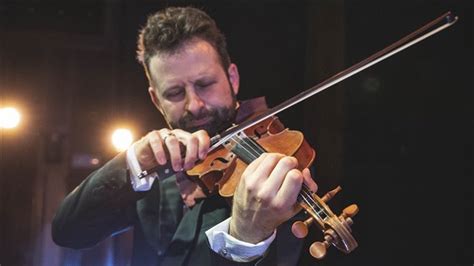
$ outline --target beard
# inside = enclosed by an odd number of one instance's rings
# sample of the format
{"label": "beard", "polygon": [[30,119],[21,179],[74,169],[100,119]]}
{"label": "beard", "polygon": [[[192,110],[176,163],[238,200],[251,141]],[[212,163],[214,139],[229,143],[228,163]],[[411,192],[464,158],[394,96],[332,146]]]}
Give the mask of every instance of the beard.
{"label": "beard", "polygon": [[[235,120],[236,114],[235,103],[230,107],[225,107],[213,109],[212,110],[202,109],[198,115],[194,115],[188,112],[176,122],[170,122],[171,128],[179,128],[192,133],[199,130],[205,130],[211,137],[220,132],[230,127]],[[195,126],[196,122],[204,119],[210,119],[203,125]]]}
{"label": "beard", "polygon": [[[200,111],[197,115],[187,112],[177,121],[171,121],[170,119],[166,119],[166,115],[165,114],[165,118],[172,129],[173,128],[178,128],[187,131],[191,133],[195,132],[199,130],[205,130],[209,135],[211,137],[215,136],[218,133],[230,127],[234,122],[236,117],[237,111],[237,105],[236,94],[235,94],[231,83],[229,81],[230,93],[232,98],[232,102],[230,106],[226,107],[214,108],[209,110],[204,108],[200,110]],[[195,126],[197,121],[198,121],[203,119],[210,119],[203,125]]]}

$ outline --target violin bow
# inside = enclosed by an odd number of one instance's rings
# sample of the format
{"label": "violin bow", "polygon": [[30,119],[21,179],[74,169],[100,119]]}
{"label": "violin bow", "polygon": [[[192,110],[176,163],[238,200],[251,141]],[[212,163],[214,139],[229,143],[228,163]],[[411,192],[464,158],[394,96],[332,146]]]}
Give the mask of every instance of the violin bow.
{"label": "violin bow", "polygon": [[404,50],[421,41],[426,39],[439,32],[451,26],[459,19],[449,11],[442,15],[415,31],[367,58],[340,72],[320,83],[306,90],[253,118],[226,130],[222,133],[218,134],[211,138],[211,145],[209,153],[227,141],[234,135],[254,125],[259,123],[268,118],[275,115],[292,106],[297,104],[310,97],[317,94],[338,83],[376,64]]}
{"label": "violin bow", "polygon": [[[257,116],[240,124],[229,128],[223,132],[212,137],[209,152],[211,152],[225,143],[235,135],[252,126],[291,107],[312,96],[317,94],[338,83],[376,64],[401,51],[439,32],[449,27],[457,22],[458,18],[449,11],[442,15],[415,31],[383,49],[367,58],[339,73],[283,102],[278,105],[271,108]],[[168,167],[162,171],[162,166],[158,166],[150,169],[144,170],[138,175],[138,178],[143,178],[155,172],[158,172],[165,176],[171,174],[172,170]]]}

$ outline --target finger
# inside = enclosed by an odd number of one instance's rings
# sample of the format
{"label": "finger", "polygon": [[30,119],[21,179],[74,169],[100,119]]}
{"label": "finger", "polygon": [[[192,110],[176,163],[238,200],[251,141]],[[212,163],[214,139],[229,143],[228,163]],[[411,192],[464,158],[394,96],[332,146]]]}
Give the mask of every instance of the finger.
{"label": "finger", "polygon": [[164,144],[160,135],[158,131],[151,131],[147,136],[148,142],[150,147],[157,162],[161,165],[165,165],[167,161],[166,156],[166,154],[163,146]]}
{"label": "finger", "polygon": [[209,150],[210,144],[210,138],[208,134],[205,130],[200,130],[192,134],[195,135],[197,137],[198,141],[198,152],[199,158],[200,160],[204,160],[206,157]]}
{"label": "finger", "polygon": [[254,191],[257,191],[258,186],[258,182],[255,182],[254,178],[252,177],[255,171],[259,168],[261,164],[265,159],[269,155],[266,153],[262,153],[257,159],[250,163],[244,171],[238,186],[236,190],[235,195],[241,195],[239,196],[233,196],[236,203],[240,201],[247,202],[249,194],[253,194]]}
{"label": "finger", "polygon": [[282,184],[287,174],[290,170],[294,169],[298,166],[298,162],[296,158],[289,156],[283,156],[278,162],[265,182],[265,184],[261,192],[263,197],[267,197],[272,198],[276,195]]}
{"label": "finger", "polygon": [[317,192],[318,188],[318,186],[314,180],[313,179],[311,175],[311,173],[309,169],[307,168],[305,168],[302,172],[304,180],[304,184],[306,184],[311,191],[312,192],[314,193]]}
{"label": "finger", "polygon": [[186,148],[186,153],[184,161],[184,170],[187,170],[192,168],[195,164],[198,159],[198,139],[194,136],[190,134],[186,140],[184,140]]}
{"label": "finger", "polygon": [[262,186],[271,174],[277,164],[278,164],[279,160],[285,155],[274,153],[268,153],[262,160],[259,164],[249,176],[246,176],[248,185],[257,185]]}
{"label": "finger", "polygon": [[297,169],[292,169],[286,174],[283,182],[275,198],[275,204],[278,206],[282,206],[285,208],[292,208],[295,203],[296,203],[299,192],[300,193],[303,182],[303,176],[302,172]]}
{"label": "finger", "polygon": [[197,137],[195,135],[183,130],[179,129],[175,129],[170,132],[177,138],[180,143],[180,154],[183,165],[182,166],[183,170],[188,170],[192,168],[195,164],[198,159],[198,154],[197,156],[199,144]]}
{"label": "finger", "polygon": [[141,139],[132,145],[133,150],[134,149],[136,157],[142,169],[146,169],[152,167],[156,165],[156,160],[152,150],[150,146],[149,141],[146,137],[142,137]]}
{"label": "finger", "polygon": [[172,167],[175,172],[181,171],[183,167],[183,160],[181,156],[181,154],[180,143],[178,139],[175,135],[170,134],[165,138],[164,143],[168,151]]}
{"label": "finger", "polygon": [[168,135],[175,136],[179,139],[187,139],[188,136],[192,134],[190,133],[180,129],[174,129],[170,131],[169,130]]}
{"label": "finger", "polygon": [[257,159],[250,163],[244,171],[242,175],[242,177],[246,178],[247,176],[251,176],[260,166],[263,161],[265,160],[268,155],[268,153],[262,153]]}

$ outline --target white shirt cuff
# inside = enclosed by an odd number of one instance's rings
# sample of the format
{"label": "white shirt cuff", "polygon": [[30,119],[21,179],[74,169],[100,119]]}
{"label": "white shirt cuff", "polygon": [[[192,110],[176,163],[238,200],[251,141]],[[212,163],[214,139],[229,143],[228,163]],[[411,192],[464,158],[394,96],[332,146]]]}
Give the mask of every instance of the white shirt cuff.
{"label": "white shirt cuff", "polygon": [[126,159],[128,167],[130,174],[130,178],[134,191],[146,191],[150,190],[154,181],[158,176],[155,172],[140,179],[137,177],[142,171],[135,153],[134,146],[134,145],[128,148],[126,155]]}
{"label": "white shirt cuff", "polygon": [[270,245],[276,237],[276,229],[270,237],[256,244],[249,243],[239,240],[228,234],[231,217],[228,218],[205,232],[207,236],[211,249],[215,252],[228,259],[238,262],[249,262],[255,260],[255,259],[264,255]]}

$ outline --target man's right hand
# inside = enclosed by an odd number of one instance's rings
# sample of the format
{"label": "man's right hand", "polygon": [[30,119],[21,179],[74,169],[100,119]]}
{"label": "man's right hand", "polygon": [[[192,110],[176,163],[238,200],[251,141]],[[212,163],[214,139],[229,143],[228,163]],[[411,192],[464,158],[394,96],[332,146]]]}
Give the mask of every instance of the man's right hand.
{"label": "man's right hand", "polygon": [[195,163],[199,160],[203,160],[207,155],[210,144],[210,138],[207,132],[203,130],[201,130],[191,133],[178,129],[171,130],[164,128],[166,129],[155,130],[150,132],[145,136],[134,144],[135,153],[142,169],[149,169],[159,165],[166,165],[170,160],[172,168],[175,172],[188,170],[194,167]]}

